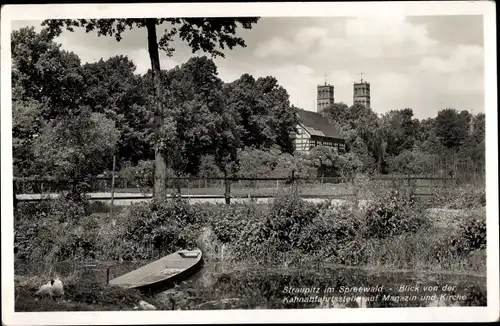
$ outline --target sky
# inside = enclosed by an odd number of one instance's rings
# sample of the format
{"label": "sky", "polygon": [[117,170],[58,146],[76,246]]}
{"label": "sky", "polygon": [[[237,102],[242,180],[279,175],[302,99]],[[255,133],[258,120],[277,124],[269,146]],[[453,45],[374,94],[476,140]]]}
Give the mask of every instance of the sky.
{"label": "sky", "polygon": [[[371,83],[371,107],[377,113],[382,114],[391,110],[412,108],[416,118],[435,117],[438,111],[449,107],[475,113],[484,112],[484,44],[482,16],[447,15],[443,16],[395,16],[390,18],[377,16],[339,17],[264,17],[250,30],[237,29],[237,35],[243,37],[247,46],[224,51],[226,58],[215,58],[220,78],[226,82],[232,82],[246,72],[257,77],[274,76],[289,93],[291,103],[306,110],[316,111],[316,86],[327,82],[335,86],[335,101],[352,105],[352,92],[353,82],[359,82],[363,71],[363,79]],[[127,55],[137,66],[136,73],[144,73],[151,67],[147,48],[146,29],[137,29],[125,32],[120,43],[111,37],[98,37],[95,32],[87,33],[81,28],[74,32],[66,31],[54,41],[62,44],[63,49],[75,52],[83,63],[96,61],[118,55]],[[188,46],[180,40],[174,40],[175,53],[171,58],[161,53],[161,69],[169,69],[184,63],[192,56],[206,55],[202,52],[192,53]],[[13,30],[26,26],[35,26],[39,31],[41,21],[12,21]],[[163,32],[163,28],[158,27],[158,33]]]}

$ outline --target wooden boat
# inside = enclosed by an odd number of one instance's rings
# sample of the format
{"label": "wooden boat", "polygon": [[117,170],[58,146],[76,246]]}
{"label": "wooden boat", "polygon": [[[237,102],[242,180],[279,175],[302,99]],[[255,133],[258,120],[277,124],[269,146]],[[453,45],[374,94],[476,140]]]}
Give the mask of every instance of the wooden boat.
{"label": "wooden boat", "polygon": [[128,273],[114,279],[109,282],[109,284],[131,289],[148,290],[153,291],[170,287],[176,283],[184,280],[193,274],[201,268],[203,262],[201,250],[196,249],[191,251],[185,250],[178,251]]}

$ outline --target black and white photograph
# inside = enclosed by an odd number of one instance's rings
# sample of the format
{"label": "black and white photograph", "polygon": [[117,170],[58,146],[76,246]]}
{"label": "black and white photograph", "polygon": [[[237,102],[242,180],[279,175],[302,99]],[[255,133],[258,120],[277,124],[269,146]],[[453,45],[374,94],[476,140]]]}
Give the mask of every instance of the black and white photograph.
{"label": "black and white photograph", "polygon": [[2,236],[2,322],[7,325],[234,322],[494,321],[499,319],[497,82],[495,2],[424,2],[292,3],[204,3],[8,5],[1,8]]}

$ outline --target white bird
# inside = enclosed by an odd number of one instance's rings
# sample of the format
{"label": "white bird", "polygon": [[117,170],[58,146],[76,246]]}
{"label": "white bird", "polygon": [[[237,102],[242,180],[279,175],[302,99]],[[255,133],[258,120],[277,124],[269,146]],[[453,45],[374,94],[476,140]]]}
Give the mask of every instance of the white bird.
{"label": "white bird", "polygon": [[56,279],[52,279],[51,281],[51,285],[50,292],[51,297],[61,297],[63,294],[64,296],[64,290],[62,281],[58,278],[60,277],[56,277]]}
{"label": "white bird", "polygon": [[150,304],[147,302],[142,300],[139,302],[139,306],[144,310],[156,310],[156,307],[151,304]]}
{"label": "white bird", "polygon": [[63,284],[60,280],[58,276],[57,278],[53,279],[52,279],[47,283],[41,286],[39,290],[37,291],[35,295],[48,295],[53,298],[61,297],[64,293]]}
{"label": "white bird", "polygon": [[39,290],[34,294],[36,295],[50,295],[50,292],[52,285],[50,280],[49,282],[41,286]]}

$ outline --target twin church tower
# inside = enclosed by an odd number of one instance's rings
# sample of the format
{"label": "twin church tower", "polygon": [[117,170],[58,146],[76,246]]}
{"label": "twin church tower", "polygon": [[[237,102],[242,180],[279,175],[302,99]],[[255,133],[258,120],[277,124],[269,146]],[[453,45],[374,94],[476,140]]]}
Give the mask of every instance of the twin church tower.
{"label": "twin church tower", "polygon": [[[325,85],[317,85],[317,112],[321,112],[325,108],[334,103],[334,86],[329,84],[325,81]],[[353,104],[361,104],[370,109],[370,83],[364,81],[362,77],[360,83],[353,83]]]}

